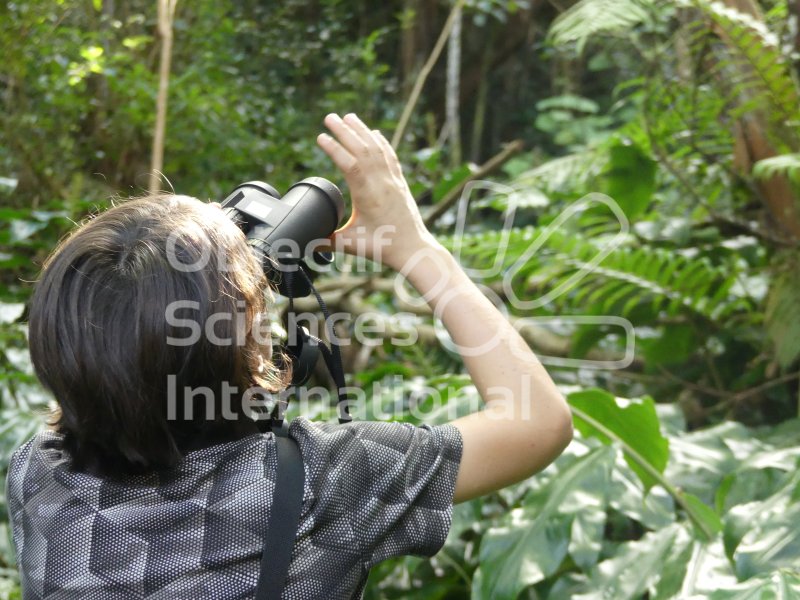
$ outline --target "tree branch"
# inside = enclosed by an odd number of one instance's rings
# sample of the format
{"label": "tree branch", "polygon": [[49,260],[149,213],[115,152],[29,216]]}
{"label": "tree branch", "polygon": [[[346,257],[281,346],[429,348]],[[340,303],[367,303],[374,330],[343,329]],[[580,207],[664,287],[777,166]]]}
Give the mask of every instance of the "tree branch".
{"label": "tree branch", "polygon": [[448,191],[442,199],[436,204],[428,215],[424,219],[426,226],[430,227],[450,208],[457,202],[464,188],[468,183],[482,178],[493,172],[500,167],[512,157],[524,148],[522,140],[515,140],[505,145],[502,151],[490,159],[458,185]]}

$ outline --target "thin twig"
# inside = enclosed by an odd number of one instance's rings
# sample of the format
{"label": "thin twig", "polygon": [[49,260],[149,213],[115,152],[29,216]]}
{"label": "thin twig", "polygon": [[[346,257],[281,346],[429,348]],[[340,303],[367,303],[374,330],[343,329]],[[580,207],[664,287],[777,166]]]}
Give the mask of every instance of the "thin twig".
{"label": "thin twig", "polygon": [[428,59],[420,71],[418,75],[413,88],[404,108],[397,126],[392,137],[391,144],[395,149],[398,147],[420,95],[425,82],[432,69],[439,57],[449,36],[451,30],[455,23],[457,16],[467,0],[458,0],[451,11],[436,43]]}
{"label": "thin twig", "polygon": [[763,383],[757,386],[752,387],[733,394],[714,405],[708,410],[716,412],[732,404],[738,404],[773,387],[784,384],[796,379],[800,378],[800,372],[795,372]]}
{"label": "thin twig", "polygon": [[502,151],[490,159],[456,186],[448,191],[442,199],[435,205],[433,209],[424,219],[426,226],[430,227],[453,205],[457,202],[465,186],[470,182],[482,178],[491,173],[501,166],[513,156],[521,151],[524,148],[522,140],[514,140],[506,145]]}
{"label": "thin twig", "polygon": [[698,384],[683,379],[675,375],[662,366],[659,366],[659,370],[669,379],[689,389],[711,396],[719,398],[727,398],[730,396],[730,392]]}

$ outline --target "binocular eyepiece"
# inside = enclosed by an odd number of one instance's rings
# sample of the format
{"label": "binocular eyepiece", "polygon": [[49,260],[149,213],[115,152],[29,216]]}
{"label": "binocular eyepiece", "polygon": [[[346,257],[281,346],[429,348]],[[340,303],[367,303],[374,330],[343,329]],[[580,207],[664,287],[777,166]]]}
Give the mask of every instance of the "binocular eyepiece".
{"label": "binocular eyepiece", "polygon": [[[332,263],[333,257],[331,253],[317,250],[318,245],[335,231],[344,213],[344,201],[340,191],[332,182],[320,177],[309,177],[291,186],[283,197],[269,184],[257,180],[241,184],[221,203],[223,209],[245,234],[250,245],[259,257],[265,272],[281,294],[290,298],[307,296],[311,291],[309,281],[314,278],[305,261],[313,261],[320,265]],[[297,276],[297,269],[302,269],[308,277]]]}

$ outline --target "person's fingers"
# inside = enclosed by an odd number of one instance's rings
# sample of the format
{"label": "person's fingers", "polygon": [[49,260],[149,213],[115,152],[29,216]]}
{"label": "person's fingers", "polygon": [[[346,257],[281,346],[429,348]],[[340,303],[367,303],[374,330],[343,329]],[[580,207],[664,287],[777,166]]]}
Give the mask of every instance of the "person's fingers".
{"label": "person's fingers", "polygon": [[361,120],[355,113],[349,113],[344,116],[343,122],[353,131],[368,145],[373,146],[377,146],[377,145],[371,131]]}
{"label": "person's fingers", "polygon": [[380,130],[374,130],[386,151],[387,155],[399,161],[398,157],[394,148],[389,141],[383,134]]}
{"label": "person's fingers", "polygon": [[391,170],[392,174],[398,177],[402,177],[402,168],[394,150],[389,142],[379,130],[372,130],[373,135],[380,145],[382,149]]}
{"label": "person's fingers", "polygon": [[324,123],[335,136],[342,145],[354,156],[361,156],[369,151],[368,144],[344,121],[336,113],[331,113],[325,117]]}
{"label": "person's fingers", "polygon": [[361,170],[355,157],[340,143],[328,134],[322,133],[317,138],[317,143],[325,152],[344,175],[348,182],[360,176]]}

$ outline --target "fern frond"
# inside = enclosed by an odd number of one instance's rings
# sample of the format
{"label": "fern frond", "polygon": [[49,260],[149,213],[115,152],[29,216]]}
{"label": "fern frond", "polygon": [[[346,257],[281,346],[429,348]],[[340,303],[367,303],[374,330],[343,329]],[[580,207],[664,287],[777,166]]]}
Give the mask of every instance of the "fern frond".
{"label": "fern frond", "polygon": [[719,119],[728,109],[728,101],[714,86],[700,81],[696,90],[675,86],[673,82],[666,80],[652,79],[647,88],[642,114],[647,123],[647,128],[651,138],[651,142],[664,148],[674,160],[680,161],[685,158],[710,157],[718,157],[723,160],[731,155],[734,142],[732,128],[720,126]]}
{"label": "fern frond", "polygon": [[588,149],[583,151],[550,160],[517,176],[512,183],[515,188],[522,189],[529,187],[538,189],[551,193],[568,189],[573,192],[587,184],[595,177],[601,173],[607,162],[608,158],[607,152],[603,152],[598,149]]}
{"label": "fern frond", "polygon": [[571,236],[556,255],[564,267],[550,285],[564,281],[580,270],[587,269],[586,277],[577,285],[595,289],[588,307],[591,312],[628,316],[639,306],[648,305],[656,312],[663,311],[672,316],[690,311],[714,321],[741,306],[740,299],[728,294],[736,279],[701,257],[690,259],[665,251],[648,247],[616,249],[597,266],[592,267],[590,261],[599,251],[595,244]]}
{"label": "fern frond", "polygon": [[[557,290],[561,292],[552,302],[560,309],[578,310],[583,314],[604,314],[627,317],[643,308],[654,314],[662,313],[668,316],[691,314],[700,315],[709,320],[715,320],[749,308],[749,301],[734,291],[738,268],[733,260],[722,266],[714,265],[706,257],[689,257],[649,246],[637,247],[620,246],[595,265],[594,260],[603,249],[603,242],[583,236],[577,232],[552,232],[537,254],[523,265],[515,264],[543,231],[531,227],[512,230],[509,234],[502,270],[493,279],[502,279],[511,268],[518,269],[511,278],[520,284],[516,294],[542,294]],[[484,232],[467,236],[462,241],[462,259],[480,269],[493,264],[504,239],[500,232]],[[452,245],[452,238],[444,245]]]}
{"label": "fern frond", "polygon": [[648,20],[650,16],[648,9],[654,5],[654,0],[582,0],[557,17],[548,34],[551,41],[557,45],[576,43],[578,51],[582,52],[586,42],[592,36],[603,33],[607,34],[626,30]]}
{"label": "fern frond", "polygon": [[747,73],[743,81],[736,82],[739,92],[748,90],[764,94],[769,101],[773,120],[798,124],[800,120],[800,93],[787,58],[781,51],[778,38],[765,24],[748,15],[726,6],[720,2],[707,0],[683,0],[683,4],[690,4],[698,9],[713,22],[720,33],[730,41],[729,46],[739,63],[747,66],[746,70],[738,69],[740,73]]}
{"label": "fern frond", "polygon": [[768,179],[777,175],[782,175],[787,177],[796,183],[800,183],[800,153],[796,153],[777,156],[758,161],[753,167],[752,175],[759,179]]}

